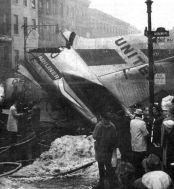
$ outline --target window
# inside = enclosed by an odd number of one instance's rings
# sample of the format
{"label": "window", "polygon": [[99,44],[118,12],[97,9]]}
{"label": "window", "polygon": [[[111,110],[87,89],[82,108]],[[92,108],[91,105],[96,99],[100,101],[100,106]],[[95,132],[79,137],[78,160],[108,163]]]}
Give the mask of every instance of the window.
{"label": "window", "polygon": [[38,3],[38,8],[39,14],[44,12],[43,0],[39,0]]}
{"label": "window", "polygon": [[27,36],[27,32],[28,30],[27,29],[28,21],[27,17],[25,17],[23,18],[24,22],[24,28],[25,26],[24,31],[24,35]]}
{"label": "window", "polygon": [[32,24],[34,29],[36,29],[36,19],[32,19]]}
{"label": "window", "polygon": [[19,50],[14,50],[15,56],[14,54],[15,58],[15,68],[19,63]]}
{"label": "window", "polygon": [[31,0],[31,6],[34,10],[36,7],[36,1],[35,0]]}
{"label": "window", "polygon": [[43,1],[41,0],[39,0],[39,8],[43,8]]}
{"label": "window", "polygon": [[5,14],[3,14],[3,23],[7,23],[7,15]]}
{"label": "window", "polygon": [[24,25],[26,25],[27,27],[28,21],[27,17],[22,18],[24,19]]}
{"label": "window", "polygon": [[0,17],[0,29],[1,29],[0,33],[3,34],[7,34],[7,25],[8,27],[7,22],[7,15],[5,14],[1,14]]}
{"label": "window", "polygon": [[58,7],[57,2],[58,1],[54,0],[53,4],[54,12],[55,16],[57,13]]}
{"label": "window", "polygon": [[2,46],[0,46],[0,63],[3,67],[4,65],[4,47]]}
{"label": "window", "polygon": [[27,6],[27,0],[23,0],[23,5],[26,6]]}
{"label": "window", "polygon": [[42,24],[43,25],[45,24],[41,22],[37,24],[40,25],[41,25],[41,27],[38,27],[39,31],[39,39],[42,40],[44,39],[44,30],[43,32],[44,28],[43,26],[42,28]]}
{"label": "window", "polygon": [[69,7],[67,5],[67,16],[69,16]]}
{"label": "window", "polygon": [[50,14],[51,7],[50,6],[50,0],[47,0],[46,3],[46,13],[49,14]]}
{"label": "window", "polygon": [[18,34],[19,33],[18,28],[18,15],[14,15],[14,34]]}
{"label": "window", "polygon": [[4,60],[7,61],[9,60],[9,50],[8,46],[5,46],[4,49]]}
{"label": "window", "polygon": [[60,7],[60,14],[63,18],[63,4],[61,2]]}

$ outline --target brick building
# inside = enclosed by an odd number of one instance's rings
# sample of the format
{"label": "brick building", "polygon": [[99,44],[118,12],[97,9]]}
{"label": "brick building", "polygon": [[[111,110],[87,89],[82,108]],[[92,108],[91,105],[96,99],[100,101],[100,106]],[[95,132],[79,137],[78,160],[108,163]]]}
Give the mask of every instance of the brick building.
{"label": "brick building", "polygon": [[105,13],[96,9],[91,9],[88,9],[88,16],[89,14],[88,24],[90,27],[89,34],[90,32],[91,37],[107,37],[123,35],[131,34],[135,33],[139,33],[139,31],[133,26],[123,21]]}
{"label": "brick building", "polygon": [[59,29],[65,28],[74,31],[80,35],[84,35],[88,31],[88,27],[86,24],[87,16],[87,12],[90,2],[87,0],[39,0],[38,15],[38,19],[39,25],[41,25],[39,28],[39,47],[55,47],[58,43],[57,32],[55,32]]}
{"label": "brick building", "polygon": [[[1,67],[7,68],[8,71],[10,67],[11,68],[15,68],[20,61],[21,60],[23,60],[24,56],[24,30],[22,26],[25,24],[28,25],[36,25],[38,21],[38,15],[37,0],[0,0],[0,36],[5,36],[0,38],[0,61]],[[26,29],[26,35],[30,32],[31,28],[27,27],[28,31]],[[31,46],[30,42],[26,41],[27,42],[26,46]],[[36,43],[37,46],[37,41],[31,41],[31,43]]]}
{"label": "brick building", "polygon": [[[11,49],[12,41],[10,27],[11,17],[9,13],[10,11],[10,3],[11,2],[7,1],[0,0],[0,5],[1,3],[0,10],[0,68],[1,72],[0,73],[0,77],[2,74],[2,69],[4,73],[5,72],[6,72],[10,66],[11,62]],[[6,7],[6,9],[3,8]]]}
{"label": "brick building", "polygon": [[39,29],[39,47],[56,47],[59,42],[57,37],[56,28],[56,24],[59,29],[65,28],[71,31],[75,32],[79,35],[85,37],[105,37],[130,34],[140,32],[136,28],[127,23],[123,21],[113,17],[96,9],[89,8],[90,2],[89,0],[39,0],[38,5],[39,5],[38,12],[38,21],[40,26]]}

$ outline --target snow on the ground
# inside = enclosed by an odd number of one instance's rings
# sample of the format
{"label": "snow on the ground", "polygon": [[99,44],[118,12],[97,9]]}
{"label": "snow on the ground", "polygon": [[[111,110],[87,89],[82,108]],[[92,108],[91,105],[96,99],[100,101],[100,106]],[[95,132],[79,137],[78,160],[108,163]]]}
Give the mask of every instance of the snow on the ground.
{"label": "snow on the ground", "polygon": [[[94,155],[95,157],[94,146],[94,140],[92,136],[87,136],[83,135],[79,136],[71,136],[67,135],[57,139],[54,142],[53,141],[49,150],[41,154],[39,158],[35,160],[36,161],[32,164],[27,166],[19,170],[17,173],[13,174],[13,176],[15,175],[23,177],[36,179],[49,177],[75,168],[95,160]],[[83,176],[93,177],[97,177],[98,173],[97,163],[95,163],[95,164],[88,168],[83,170],[81,170],[73,174],[85,175]]]}
{"label": "snow on the ground", "polygon": [[24,184],[23,184],[17,181],[13,181],[7,178],[0,178],[0,189],[35,189],[37,188],[30,186],[32,185]]}

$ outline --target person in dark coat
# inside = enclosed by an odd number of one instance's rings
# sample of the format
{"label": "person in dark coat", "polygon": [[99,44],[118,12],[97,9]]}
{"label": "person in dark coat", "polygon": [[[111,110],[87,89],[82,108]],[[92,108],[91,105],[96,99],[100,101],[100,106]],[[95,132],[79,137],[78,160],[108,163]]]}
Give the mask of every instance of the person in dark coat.
{"label": "person in dark coat", "polygon": [[160,146],[161,136],[161,129],[162,123],[164,118],[162,114],[162,110],[157,106],[154,106],[153,109],[154,120],[153,127],[153,141],[152,141],[155,146]]}
{"label": "person in dark coat", "polygon": [[174,167],[171,165],[174,164],[174,107],[171,107],[169,110],[169,115],[168,117],[164,119],[161,130],[161,139],[162,153],[162,157],[163,169],[167,169],[166,170],[173,179],[174,177]]}
{"label": "person in dark coat", "polygon": [[117,135],[115,127],[113,123],[109,121],[107,116],[105,116],[102,120],[97,123],[93,132],[93,137],[95,140],[94,146],[95,148],[95,156],[97,163],[98,161],[99,175],[99,183],[94,187],[92,188],[99,189],[103,189],[104,187],[104,181],[105,177],[107,177],[111,186],[112,185],[112,181],[113,171],[111,163],[112,155],[114,148],[116,147]]}
{"label": "person in dark coat", "polygon": [[40,109],[39,105],[37,101],[34,101],[33,104],[33,106],[31,110],[31,121],[32,129],[35,131],[36,135],[37,136],[38,136],[40,124]]}
{"label": "person in dark coat", "polygon": [[133,185],[135,180],[135,169],[133,165],[131,163],[122,161],[118,163],[116,170],[117,184],[115,188],[116,189],[135,189]]}
{"label": "person in dark coat", "polygon": [[117,141],[118,147],[120,151],[121,155],[121,160],[124,161],[129,161],[129,160],[131,153],[131,142],[130,125],[130,117],[126,116],[124,110],[121,110],[115,113],[111,112],[109,112],[108,115],[110,119],[114,124],[116,128],[117,134]]}

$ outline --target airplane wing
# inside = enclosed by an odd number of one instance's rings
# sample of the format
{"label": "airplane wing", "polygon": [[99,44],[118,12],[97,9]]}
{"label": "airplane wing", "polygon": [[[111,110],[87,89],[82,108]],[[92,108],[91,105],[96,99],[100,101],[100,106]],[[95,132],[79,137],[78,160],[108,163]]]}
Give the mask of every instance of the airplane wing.
{"label": "airplane wing", "polygon": [[62,52],[56,55],[49,53],[45,53],[45,55],[58,69],[62,74],[67,74],[72,75],[83,78],[94,83],[101,85],[101,84],[95,74],[92,73],[90,69],[86,63],[78,53],[72,48],[65,48],[61,51]]}
{"label": "airplane wing", "polygon": [[95,116],[91,111],[82,101],[74,92],[63,78],[61,78],[59,82],[59,85],[58,85],[61,92],[63,96],[65,96],[73,105],[78,111],[93,123],[96,123],[97,122],[97,118]]}
{"label": "airplane wing", "polygon": [[22,65],[20,64],[17,71],[19,73],[28,79],[38,87],[41,88],[40,84],[36,81],[26,68]]}
{"label": "airplane wing", "polygon": [[[92,122],[96,122],[96,118],[94,114],[91,111],[81,100],[74,92],[70,87],[68,83],[65,80],[63,75],[64,71],[62,65],[58,66],[59,62],[58,59],[56,62],[55,58],[59,57],[59,55],[55,56],[51,55],[51,53],[44,53],[46,54],[40,53],[33,53],[27,56],[27,64],[28,64],[27,68],[33,76],[34,74],[36,79],[46,92],[49,93],[52,98],[56,98],[60,96],[61,93],[66,99],[70,101],[73,106],[89,120]],[[83,64],[81,67],[77,67],[73,68],[74,70],[75,71],[69,70],[69,72],[74,74],[77,70],[75,69],[79,68],[82,72],[83,68]],[[67,63],[65,57],[63,56],[64,58],[61,63],[63,62]],[[84,74],[84,71],[83,73],[79,73],[81,77],[81,74]],[[73,59],[68,60],[71,62],[72,60]],[[67,66],[65,63],[65,67]],[[66,73],[66,68],[65,71]]]}
{"label": "airplane wing", "polygon": [[[146,64],[144,65],[143,65],[117,72],[100,76],[99,79],[102,84],[111,92],[127,107],[131,106],[139,102],[143,102],[149,98],[149,92],[148,71],[148,65]],[[161,63],[155,63],[155,68],[154,66],[155,73],[161,73],[165,74],[165,78],[166,83],[164,84],[155,84],[154,87],[154,93],[156,94],[163,90],[167,91],[172,94],[173,92],[174,94],[174,78],[173,74],[174,70],[174,62],[163,62]]]}

